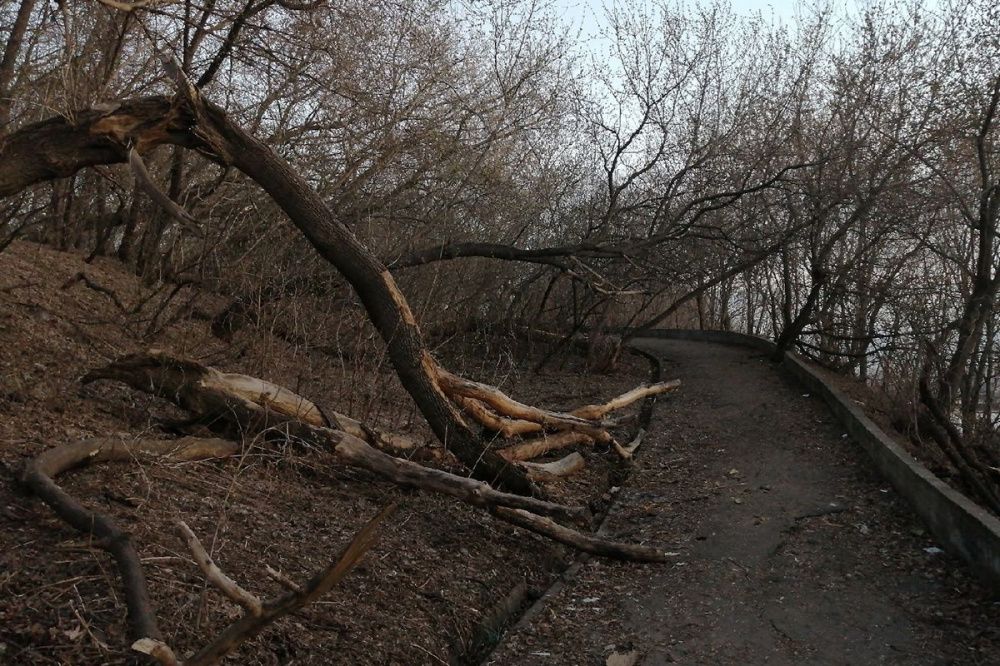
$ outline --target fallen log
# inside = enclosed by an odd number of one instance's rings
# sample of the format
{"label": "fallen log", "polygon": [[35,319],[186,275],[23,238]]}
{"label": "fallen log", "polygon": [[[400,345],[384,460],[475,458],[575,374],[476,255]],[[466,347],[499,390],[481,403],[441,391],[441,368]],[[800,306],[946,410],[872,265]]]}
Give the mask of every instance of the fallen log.
{"label": "fallen log", "polygon": [[90,382],[105,378],[120,381],[138,390],[168,399],[219,431],[244,435],[265,435],[269,433],[291,438],[330,452],[343,464],[367,470],[397,484],[451,496],[481,508],[504,506],[521,509],[583,525],[589,525],[590,513],[585,507],[571,507],[527,496],[499,491],[484,482],[427,467],[380,451],[361,438],[329,426],[331,422],[313,403],[285,388],[248,376],[222,372],[194,361],[172,357],[160,350],[126,356],[106,366],[87,373],[82,380]]}
{"label": "fallen log", "polygon": [[262,600],[240,586],[220,569],[208,554],[197,537],[184,522],[178,522],[178,529],[197,563],[210,583],[226,596],[246,609],[243,616],[232,623],[207,645],[186,661],[178,660],[174,651],[160,639],[145,638],[135,641],[132,646],[134,650],[151,656],[163,666],[213,666],[247,640],[255,636],[279,618],[294,612],[325,595],[349,573],[376,541],[378,525],[396,510],[396,505],[391,503],[365,525],[332,563],[301,585],[286,580],[285,586],[290,588],[288,592],[274,599]]}
{"label": "fallen log", "polygon": [[[664,553],[648,547],[617,543],[561,525],[552,518],[588,526],[591,516],[588,509],[557,504],[536,498],[497,491],[484,482],[434,469],[384,453],[357,436],[330,426],[335,423],[314,404],[281,386],[243,375],[228,373],[156,352],[129,356],[87,374],[84,380],[117,379],[140,390],[168,398],[221,430],[236,430],[249,435],[278,435],[330,452],[338,462],[374,473],[397,484],[447,495],[486,510],[498,518],[586,552],[617,558],[644,561],[663,561]],[[230,440],[189,438],[174,440],[139,440],[131,442],[113,438],[77,442],[45,451],[27,464],[22,477],[25,484],[72,526],[95,537],[98,545],[112,554],[122,578],[130,631],[135,648],[166,665],[180,664],[160,632],[137,551],[128,536],[107,516],[90,510],[60,488],[52,479],[67,470],[91,463],[132,461],[145,456],[161,456],[175,461],[231,457],[241,448]],[[213,664],[277,617],[310,601],[317,589],[327,589],[331,568],[302,588],[286,580],[289,592],[269,607],[224,575],[198,547],[197,538],[188,531],[184,534],[197,560],[213,584],[248,611],[188,664]],[[557,475],[580,467],[582,456],[575,454],[553,464],[528,466],[537,472]],[[359,422],[341,415],[348,426],[364,434],[370,431]]]}

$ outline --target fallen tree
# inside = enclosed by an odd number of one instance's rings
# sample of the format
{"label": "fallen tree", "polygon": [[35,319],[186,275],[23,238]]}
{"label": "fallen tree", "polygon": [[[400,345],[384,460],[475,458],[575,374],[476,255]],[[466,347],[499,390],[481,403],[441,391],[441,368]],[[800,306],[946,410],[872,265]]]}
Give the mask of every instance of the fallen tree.
{"label": "fallen tree", "polygon": [[[412,310],[388,269],[366,249],[302,177],[266,145],[232,122],[221,108],[208,101],[190,81],[174,68],[178,94],[173,97],[146,97],[31,124],[3,138],[0,147],[0,197],[10,196],[37,182],[70,176],[85,167],[131,161],[133,167],[141,162],[140,156],[166,143],[192,149],[223,165],[237,167],[267,191],[323,258],[330,262],[351,284],[386,345],[391,362],[401,382],[440,441],[468,467],[476,478],[497,483],[519,494],[533,494],[538,491],[522,470],[485,446],[473,423],[510,435],[527,432],[562,431],[584,432],[598,441],[613,441],[606,423],[600,419],[528,408],[491,387],[460,379],[443,368],[429,351]],[[667,385],[645,388],[645,396],[673,389]]]}
{"label": "fallen tree", "polygon": [[[665,552],[644,546],[614,543],[555,522],[589,523],[589,510],[544,501],[531,479],[569,473],[580,467],[578,456],[547,465],[523,466],[518,463],[532,456],[505,457],[487,445],[480,428],[512,437],[530,433],[544,440],[612,443],[619,452],[629,453],[614,438],[607,413],[677,388],[676,381],[643,386],[606,403],[563,413],[527,405],[490,386],[451,374],[431,355],[412,310],[388,269],[366,249],[302,177],[266,145],[243,130],[175,69],[178,94],[128,100],[31,124],[0,139],[0,197],[9,197],[36,183],[71,176],[89,166],[129,162],[146,188],[153,187],[141,157],[164,144],[192,149],[223,166],[239,168],[267,192],[323,258],[330,262],[350,283],[385,344],[395,372],[439,440],[480,480],[428,468],[390,454],[414,444],[405,437],[378,432],[347,416],[327,412],[285,388],[242,375],[233,375],[157,353],[134,355],[88,374],[86,380],[116,379],[174,401],[211,428],[229,437],[261,436],[303,443],[328,453],[340,464],[365,469],[396,484],[449,495],[490,512],[493,516],[587,552],[643,561],[663,561]],[[53,479],[77,465],[96,462],[129,462],[142,455],[228,457],[237,453],[235,445],[219,440],[190,441],[184,446],[162,440],[118,442],[101,440],[59,446],[28,463],[23,481],[72,526],[95,537],[113,554],[123,578],[134,646],[167,665],[178,661],[159,635],[137,554],[128,537],[107,517],[90,510],[64,492]],[[248,614],[229,633],[210,643],[211,659],[192,663],[213,663],[234,645],[257,632],[267,602],[250,603],[246,593],[241,596]],[[173,204],[167,214],[183,221],[194,220]],[[310,592],[288,602],[274,602],[284,608],[315,597]],[[213,570],[211,577],[226,587],[225,581]],[[498,483],[511,493],[492,488],[489,482]],[[165,198],[152,194],[153,201],[162,205]]]}
{"label": "fallen tree", "polygon": [[114,559],[121,577],[133,649],[146,654],[165,666],[208,666],[214,664],[275,620],[314,601],[326,593],[344,577],[374,543],[377,525],[396,508],[393,504],[381,512],[362,529],[334,562],[301,586],[276,599],[262,602],[248,592],[230,584],[231,580],[219,571],[186,525],[181,530],[195,559],[211,583],[232,599],[238,597],[247,612],[187,661],[181,662],[165,642],[149,595],[147,582],[139,556],[129,534],[120,528],[105,514],[89,509],[56,484],[55,477],[76,467],[109,462],[132,462],[145,459],[165,459],[176,462],[226,458],[239,454],[240,446],[235,442],[219,439],[187,437],[179,439],[144,439],[128,441],[116,438],[91,439],[49,449],[27,463],[21,480],[66,522],[78,530],[95,537],[95,545],[109,552]]}
{"label": "fallen tree", "polygon": [[[83,381],[114,380],[167,399],[190,412],[205,426],[228,436],[278,438],[328,453],[339,464],[366,470],[398,485],[448,495],[487,511],[497,518],[585,552],[634,561],[661,562],[669,556],[665,551],[649,546],[618,543],[560,524],[557,520],[588,526],[592,516],[586,507],[572,507],[496,490],[483,482],[419,465],[378,450],[377,446],[392,447],[398,436],[382,434],[343,414],[327,415],[312,402],[283,387],[250,376],[228,373],[158,352],[131,355],[86,374]],[[186,524],[180,530],[208,581],[245,609],[245,614],[189,660],[182,663],[163,639],[150,598],[141,561],[128,533],[120,529],[108,516],[88,508],[57,485],[55,477],[79,466],[109,462],[132,463],[149,457],[177,461],[230,458],[239,455],[242,446],[227,439],[187,437],[172,440],[101,438],[68,444],[45,451],[27,464],[21,480],[71,526],[96,538],[96,544],[112,554],[121,576],[133,648],[168,666],[179,664],[213,664],[274,620],[318,598],[340,580],[370,545],[374,527],[384,514],[363,529],[341,557],[302,586],[277,578],[290,592],[274,600],[262,601],[236,584],[213,563]],[[572,471],[582,462],[578,455],[546,465],[530,464],[530,473],[544,478]]]}

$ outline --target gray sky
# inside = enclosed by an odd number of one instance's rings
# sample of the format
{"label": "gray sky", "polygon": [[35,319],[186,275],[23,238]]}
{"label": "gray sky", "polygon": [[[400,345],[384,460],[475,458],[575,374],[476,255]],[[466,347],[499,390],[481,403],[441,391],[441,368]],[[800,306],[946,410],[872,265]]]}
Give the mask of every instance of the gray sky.
{"label": "gray sky", "polygon": [[[561,8],[567,20],[576,25],[582,25],[585,33],[592,33],[596,31],[603,19],[605,2],[601,0],[555,0],[555,6]],[[746,14],[759,11],[766,16],[772,13],[777,17],[787,21],[792,17],[795,4],[792,0],[730,0],[732,7],[737,13]]]}
{"label": "gray sky", "polygon": [[[608,46],[607,41],[597,38],[604,21],[604,4],[612,4],[615,0],[552,0],[555,10],[562,13],[562,18],[565,23],[575,29],[580,28],[580,39],[592,53],[596,54],[605,50]],[[759,12],[767,19],[771,17],[782,23],[789,24],[794,23],[796,0],[728,0],[736,14],[749,14]],[[837,0],[841,2],[862,2],[865,0]],[[693,5],[700,0],[686,0]],[[644,0],[637,0],[641,5]],[[702,0],[707,3],[712,0]]]}
{"label": "gray sky", "polygon": [[[554,6],[560,11],[565,22],[575,28],[581,28],[581,39],[586,40],[597,36],[604,21],[604,7],[606,3],[611,3],[615,0],[554,0]],[[765,18],[773,15],[775,19],[785,23],[793,22],[796,0],[730,0],[731,6],[737,14],[748,14],[761,12]],[[854,2],[858,0],[847,0]]]}

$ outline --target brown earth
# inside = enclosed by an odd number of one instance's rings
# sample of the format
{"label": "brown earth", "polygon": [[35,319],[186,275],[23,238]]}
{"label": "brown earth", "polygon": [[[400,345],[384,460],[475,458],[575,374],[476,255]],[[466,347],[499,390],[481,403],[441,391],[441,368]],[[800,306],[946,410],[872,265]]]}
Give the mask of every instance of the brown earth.
{"label": "brown earth", "polygon": [[1000,608],[961,563],[940,552],[902,500],[872,470],[861,449],[847,437],[818,397],[811,396],[754,351],[696,342],[644,341],[646,347],[665,358],[667,375],[684,381],[682,393],[659,407],[648,442],[613,507],[606,527],[608,534],[624,539],[668,544],[678,554],[668,566],[635,566],[588,559],[538,603],[506,637],[485,663],[498,665],[605,664],[613,655],[642,664],[1000,664]]}
{"label": "brown earth", "polygon": [[[958,561],[932,550],[936,546],[821,404],[751,351],[699,343],[650,342],[666,362],[665,377],[683,379],[683,391],[660,404],[643,449],[605,527],[620,539],[662,544],[679,554],[666,566],[625,564],[589,559],[524,616],[485,664],[604,664],[610,655],[635,653],[643,664],[869,663],[1000,664],[1000,609]],[[278,590],[262,573],[265,564],[302,578],[324,565],[369,517],[391,500],[403,503],[362,565],[328,598],[278,623],[230,660],[240,664],[473,664],[499,635],[489,618],[519,589],[539,596],[573,557],[564,549],[447,499],[398,489],[362,473],[332,466],[322,453],[250,443],[242,460],[223,463],[112,465],[73,472],[62,479],[68,491],[110,514],[135,536],[168,640],[183,653],[197,648],[231,619],[237,610],[206,586],[171,524],[186,519],[227,571],[255,592],[270,595]],[[80,374],[117,356],[153,346],[290,386],[310,398],[383,427],[429,437],[365,330],[335,332],[355,343],[345,355],[329,354],[329,340],[305,340],[318,319],[337,324],[337,311],[302,316],[277,303],[271,317],[223,342],[210,335],[209,320],[227,300],[185,289],[152,320],[170,289],[153,292],[110,261],[86,265],[79,256],[18,242],[0,258],[0,663],[116,664],[127,661],[120,590],[108,557],[19,488],[15,478],[24,459],[54,445],[87,436],[156,434],[162,419],[181,415],[162,402],[105,382],[81,389]],[[457,339],[438,350],[449,366],[540,405],[563,408],[613,395],[645,378],[646,366],[635,362],[613,376],[586,377],[574,359],[539,376],[527,372],[539,354],[490,339]],[[584,474],[549,488],[562,500],[598,505],[621,472],[606,452],[583,449],[588,465]],[[79,283],[60,289],[81,270],[121,301]],[[132,305],[151,295],[149,303],[132,313]]]}
{"label": "brown earth", "polygon": [[[333,558],[354,533],[386,503],[401,502],[401,509],[385,524],[382,537],[358,568],[325,599],[277,623],[230,659],[235,664],[436,664],[471,660],[497,636],[487,620],[516,588],[538,596],[569,559],[565,549],[449,499],[400,489],[364,473],[332,465],[323,453],[247,442],[245,456],[225,463],[108,465],[71,472],[59,480],[70,493],[111,516],[132,534],[141,554],[167,641],[182,655],[196,649],[234,618],[238,609],[207,587],[172,525],[180,518],[188,522],[227,572],[258,595],[273,596],[280,589],[262,573],[267,564],[294,578],[306,578]],[[47,448],[83,437],[158,435],[162,419],[183,416],[166,403],[107,382],[81,388],[78,378],[87,370],[126,353],[153,347],[283,384],[320,403],[382,427],[430,438],[374,343],[356,345],[346,355],[319,352],[329,339],[306,345],[300,337],[271,333],[296,324],[284,309],[265,323],[240,332],[228,344],[210,335],[210,318],[224,308],[227,300],[186,289],[159,311],[171,289],[148,289],[112,261],[99,260],[88,266],[80,256],[29,243],[14,243],[0,258],[0,664],[121,664],[128,658],[120,588],[110,558],[21,489],[16,478],[25,460]],[[588,380],[574,360],[538,376],[526,371],[539,357],[529,350],[458,340],[438,350],[452,369],[497,384],[521,399],[548,407],[565,408],[614,395],[646,379],[647,366],[636,362],[614,375]],[[566,502],[587,503],[605,493],[616,467],[608,451],[581,450],[589,465],[583,474],[550,487],[552,494]],[[78,282],[61,289],[80,271],[114,296]],[[149,295],[148,303],[132,313],[133,306]],[[370,330],[352,334],[364,343]]]}

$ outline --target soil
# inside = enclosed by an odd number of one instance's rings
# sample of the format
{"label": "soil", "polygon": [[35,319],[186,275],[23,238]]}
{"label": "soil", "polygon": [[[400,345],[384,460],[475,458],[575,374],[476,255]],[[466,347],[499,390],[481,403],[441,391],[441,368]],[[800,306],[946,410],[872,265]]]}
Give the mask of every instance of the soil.
{"label": "soil", "polygon": [[[585,448],[585,473],[547,488],[559,500],[601,508],[614,501],[603,531],[622,540],[659,544],[678,554],[666,565],[635,565],[583,558],[447,498],[405,491],[365,474],[333,465],[322,453],[249,441],[240,460],[178,465],[148,462],[77,470],[59,479],[67,490],[128,528],[140,550],[166,638],[182,654],[195,650],[234,618],[239,610],[208,588],[173,529],[174,520],[185,519],[231,576],[263,597],[280,591],[262,572],[267,565],[302,579],[326,564],[364,522],[390,501],[402,504],[361,566],[326,598],[277,623],[229,660],[238,664],[605,664],[612,654],[644,664],[852,663],[1000,664],[1000,608],[959,562],[938,551],[935,544],[820,403],[750,350],[659,340],[650,347],[665,359],[664,379],[681,378],[682,392],[662,400],[626,483],[612,454]],[[153,347],[283,384],[322,404],[383,427],[430,439],[366,330],[332,330],[339,312],[320,313],[326,329],[302,325],[282,303],[268,305],[273,316],[222,341],[210,333],[211,318],[226,307],[227,299],[186,288],[162,307],[171,289],[154,290],[108,260],[86,265],[80,256],[16,242],[0,260],[0,664],[122,664],[129,659],[119,584],[108,555],[57,519],[15,481],[23,461],[50,446],[92,435],[161,436],[163,420],[183,416],[163,402],[106,382],[81,388],[79,375],[120,355]],[[541,352],[486,338],[453,338],[437,351],[451,369],[498,385],[524,401],[558,409],[610,397],[646,379],[646,364],[632,359],[613,375],[589,376],[572,357],[537,376],[530,371]],[[492,652],[504,614],[548,590]],[[314,336],[316,329],[353,342],[342,354]],[[77,282],[63,288],[80,270],[117,297]]]}
{"label": "soil", "polygon": [[[174,464],[148,462],[81,469],[59,477],[64,489],[129,530],[139,550],[167,641],[182,656],[197,649],[239,615],[239,609],[207,587],[174,528],[175,520],[186,520],[228,574],[261,597],[282,592],[264,573],[268,565],[295,579],[305,579],[330,561],[366,521],[390,501],[401,505],[362,564],[328,597],[275,624],[228,661],[237,664],[434,664],[471,662],[497,638],[492,619],[499,609],[522,600],[511,591],[537,597],[572,558],[565,548],[501,522],[452,499],[404,490],[363,473],[334,465],[323,453],[249,441],[239,461]],[[379,344],[355,345],[345,354],[330,354],[326,338],[309,345],[300,326],[293,337],[275,333],[296,323],[278,303],[270,306],[279,316],[223,341],[211,336],[211,318],[225,308],[227,299],[186,289],[160,309],[172,289],[147,287],[113,261],[100,259],[87,265],[81,256],[19,241],[0,256],[0,664],[122,664],[130,658],[119,582],[111,559],[22,489],[16,479],[24,461],[49,447],[81,438],[114,434],[163,437],[162,421],[184,416],[168,404],[106,381],[81,388],[80,375],[125,353],[156,347],[230,371],[247,373],[293,388],[312,400],[385,428],[431,439],[386,364]],[[520,399],[557,410],[609,398],[647,379],[645,363],[626,364],[620,372],[593,380],[573,359],[538,376],[526,370],[538,361],[539,351],[460,338],[437,350],[450,368],[498,385]],[[613,453],[581,448],[588,464],[582,475],[548,486],[552,496],[572,504],[599,503],[616,468]],[[102,291],[71,279],[82,270]],[[347,337],[364,342],[372,332],[361,329]]]}
{"label": "soil", "polygon": [[495,665],[639,663],[644,664],[995,664],[1000,662],[1000,606],[960,562],[943,553],[888,484],[874,473],[863,452],[843,431],[822,403],[752,350],[694,342],[657,340],[643,344],[665,360],[665,376],[683,380],[683,391],[660,403],[652,429],[625,487],[618,493],[604,530],[615,538],[664,544],[677,554],[668,565],[626,565],[594,559],[583,560],[507,634],[486,662]]}

